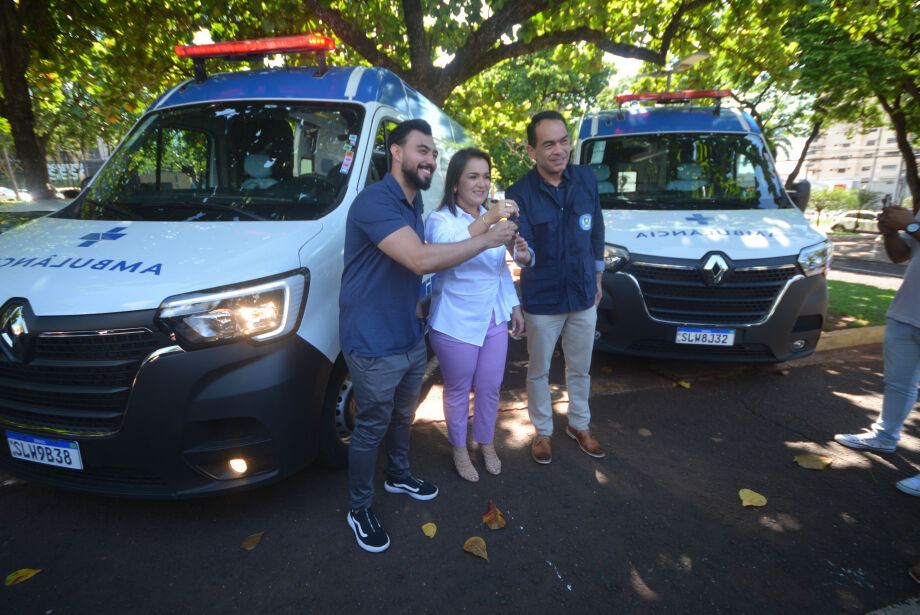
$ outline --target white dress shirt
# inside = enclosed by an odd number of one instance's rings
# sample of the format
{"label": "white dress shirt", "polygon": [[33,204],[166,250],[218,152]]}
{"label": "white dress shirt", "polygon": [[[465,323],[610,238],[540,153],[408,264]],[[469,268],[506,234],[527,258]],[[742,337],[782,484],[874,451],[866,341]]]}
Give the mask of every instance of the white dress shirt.
{"label": "white dress shirt", "polygon": [[[434,283],[429,320],[429,326],[433,329],[461,341],[481,347],[487,331],[493,322],[497,324],[509,321],[513,307],[520,304],[505,258],[506,247],[501,246],[487,250],[460,264],[437,273]],[[471,238],[468,227],[476,219],[457,206],[457,216],[452,215],[446,206],[431,213],[425,223],[425,235],[428,243],[451,243]],[[480,215],[487,211],[481,207]]]}

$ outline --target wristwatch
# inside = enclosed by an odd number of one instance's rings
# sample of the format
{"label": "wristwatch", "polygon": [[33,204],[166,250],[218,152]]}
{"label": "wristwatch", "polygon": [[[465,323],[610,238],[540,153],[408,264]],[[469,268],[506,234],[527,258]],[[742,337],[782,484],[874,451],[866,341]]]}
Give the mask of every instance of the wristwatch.
{"label": "wristwatch", "polygon": [[916,220],[906,226],[905,230],[907,233],[912,235],[920,230],[920,223]]}

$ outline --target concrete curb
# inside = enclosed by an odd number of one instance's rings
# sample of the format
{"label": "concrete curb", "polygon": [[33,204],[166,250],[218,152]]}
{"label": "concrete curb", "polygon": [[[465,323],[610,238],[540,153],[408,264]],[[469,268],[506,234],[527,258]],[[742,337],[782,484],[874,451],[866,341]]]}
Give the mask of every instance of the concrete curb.
{"label": "concrete curb", "polygon": [[877,343],[881,343],[884,339],[885,325],[879,326],[861,327],[837,330],[823,333],[816,347],[816,352],[840,349],[854,346]]}

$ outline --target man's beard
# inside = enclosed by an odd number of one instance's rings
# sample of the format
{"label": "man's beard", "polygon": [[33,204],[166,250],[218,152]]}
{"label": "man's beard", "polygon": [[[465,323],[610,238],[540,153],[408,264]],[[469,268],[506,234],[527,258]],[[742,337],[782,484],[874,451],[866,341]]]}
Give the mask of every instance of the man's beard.
{"label": "man's beard", "polygon": [[418,166],[414,169],[408,168],[405,162],[404,162],[401,168],[404,177],[418,190],[426,190],[430,187],[433,175],[433,169],[431,169],[431,173],[427,180],[423,180],[418,173]]}

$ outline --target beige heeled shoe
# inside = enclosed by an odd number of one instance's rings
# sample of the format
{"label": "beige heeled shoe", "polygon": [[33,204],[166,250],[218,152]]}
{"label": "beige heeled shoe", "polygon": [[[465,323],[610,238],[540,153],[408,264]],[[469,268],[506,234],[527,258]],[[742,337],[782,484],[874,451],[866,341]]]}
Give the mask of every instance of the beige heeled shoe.
{"label": "beige heeled shoe", "polygon": [[478,482],[479,476],[470,458],[468,450],[465,446],[452,446],[452,455],[454,464],[457,471],[461,478],[470,482]]}
{"label": "beige heeled shoe", "polygon": [[501,462],[495,450],[494,443],[482,444],[480,446],[483,455],[485,468],[490,474],[497,475],[501,472],[502,466]]}

